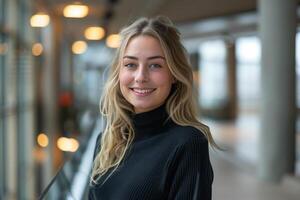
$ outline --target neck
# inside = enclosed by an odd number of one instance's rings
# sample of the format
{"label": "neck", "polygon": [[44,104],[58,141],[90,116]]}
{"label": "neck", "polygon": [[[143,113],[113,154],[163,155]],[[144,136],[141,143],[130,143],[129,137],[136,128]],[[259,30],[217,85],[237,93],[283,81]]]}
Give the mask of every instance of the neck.
{"label": "neck", "polygon": [[167,112],[164,104],[159,107],[147,112],[140,113],[132,115],[132,120],[134,128],[135,134],[135,141],[138,141],[146,139],[160,133],[162,129],[166,127],[170,122],[169,116]]}

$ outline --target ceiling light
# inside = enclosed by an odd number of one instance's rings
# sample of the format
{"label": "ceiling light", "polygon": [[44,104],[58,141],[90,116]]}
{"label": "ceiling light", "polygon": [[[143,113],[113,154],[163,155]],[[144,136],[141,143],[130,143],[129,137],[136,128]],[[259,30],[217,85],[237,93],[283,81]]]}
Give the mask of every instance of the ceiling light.
{"label": "ceiling light", "polygon": [[82,18],[86,16],[87,16],[88,12],[88,6],[78,3],[73,3],[75,4],[68,5],[64,8],[63,13],[65,17],[72,18]]}
{"label": "ceiling light", "polygon": [[86,29],[84,34],[85,34],[86,39],[91,40],[99,40],[103,38],[105,34],[104,28],[100,27],[90,27]]}
{"label": "ceiling light", "polygon": [[34,15],[33,15],[30,20],[30,23],[32,27],[45,27],[49,24],[50,20],[50,19],[49,15],[43,13],[39,13]]}
{"label": "ceiling light", "polygon": [[120,45],[120,35],[118,34],[112,34],[108,36],[106,40],[106,45],[111,48],[118,48]]}
{"label": "ceiling light", "polygon": [[60,150],[65,151],[72,152],[76,152],[79,147],[79,142],[75,139],[74,138],[60,137],[57,141],[57,146]]}
{"label": "ceiling light", "polygon": [[47,147],[49,143],[49,140],[47,135],[43,133],[40,133],[37,138],[37,143],[42,147]]}
{"label": "ceiling light", "polygon": [[73,43],[72,48],[72,52],[75,54],[81,54],[85,52],[87,48],[87,46],[86,42],[82,41],[77,41]]}
{"label": "ceiling light", "polygon": [[32,47],[32,53],[34,56],[38,56],[42,54],[43,50],[43,47],[41,43],[35,43]]}

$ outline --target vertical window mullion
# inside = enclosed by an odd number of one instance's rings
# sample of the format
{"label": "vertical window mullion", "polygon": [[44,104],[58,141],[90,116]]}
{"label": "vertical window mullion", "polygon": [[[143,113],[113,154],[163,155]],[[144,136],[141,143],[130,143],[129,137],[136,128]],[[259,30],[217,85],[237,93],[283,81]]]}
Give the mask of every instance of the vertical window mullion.
{"label": "vertical window mullion", "polygon": [[5,0],[0,0],[0,44],[2,49],[0,55],[0,178],[0,199],[4,199],[6,191],[5,187],[6,179],[5,173],[6,174],[5,162],[6,158],[6,153],[5,130],[5,104],[4,100],[5,88],[5,83],[4,79],[5,75],[5,50],[6,52],[5,46],[6,48],[5,42],[6,42],[4,33],[3,33],[5,18]]}

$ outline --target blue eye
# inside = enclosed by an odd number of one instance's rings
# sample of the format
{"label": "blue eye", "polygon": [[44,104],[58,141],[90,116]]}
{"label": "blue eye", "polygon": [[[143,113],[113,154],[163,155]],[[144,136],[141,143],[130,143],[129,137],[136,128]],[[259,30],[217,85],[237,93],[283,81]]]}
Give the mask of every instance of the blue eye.
{"label": "blue eye", "polygon": [[125,64],[124,66],[130,68],[132,68],[136,66],[136,65],[132,63],[127,63],[129,64]]}
{"label": "blue eye", "polygon": [[151,63],[150,68],[161,68],[161,65],[157,64],[152,64]]}

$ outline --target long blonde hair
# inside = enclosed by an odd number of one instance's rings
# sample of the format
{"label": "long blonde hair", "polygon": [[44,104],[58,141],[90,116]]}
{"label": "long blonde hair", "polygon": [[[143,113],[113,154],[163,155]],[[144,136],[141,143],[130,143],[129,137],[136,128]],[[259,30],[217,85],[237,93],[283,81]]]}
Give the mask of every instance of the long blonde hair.
{"label": "long blonde hair", "polygon": [[91,179],[92,183],[96,183],[99,178],[111,170],[110,175],[117,169],[124,157],[135,136],[135,133],[130,119],[129,114],[134,112],[132,105],[127,102],[121,93],[119,83],[119,74],[122,56],[129,41],[134,37],[141,35],[147,35],[156,38],[160,43],[166,58],[167,64],[176,81],[174,88],[166,101],[166,109],[170,117],[176,124],[184,126],[192,126],[200,130],[205,135],[209,143],[214,147],[218,147],[212,138],[209,127],[197,121],[198,111],[193,94],[193,82],[192,69],[187,58],[187,53],[180,40],[180,34],[169,19],[165,17],[157,17],[152,19],[144,18],[139,19],[121,31],[121,42],[111,66],[109,76],[104,88],[100,102],[100,112],[106,119],[106,125],[101,138],[100,150],[95,157]]}

